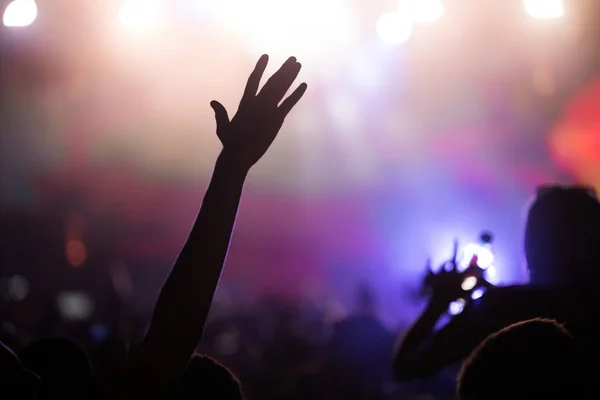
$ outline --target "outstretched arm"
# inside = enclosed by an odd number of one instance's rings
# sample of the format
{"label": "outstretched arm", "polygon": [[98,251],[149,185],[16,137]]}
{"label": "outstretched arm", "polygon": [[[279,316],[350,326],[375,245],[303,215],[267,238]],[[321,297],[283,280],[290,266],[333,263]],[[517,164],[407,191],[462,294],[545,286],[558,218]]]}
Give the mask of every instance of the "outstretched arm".
{"label": "outstretched arm", "polygon": [[406,381],[427,376],[430,368],[424,368],[425,365],[431,364],[431,360],[424,360],[425,355],[423,349],[426,343],[431,342],[436,324],[440,318],[447,309],[447,304],[434,302],[430,302],[425,310],[414,324],[408,331],[398,346],[394,359],[394,374],[399,381]]}
{"label": "outstretched arm", "polygon": [[159,295],[148,332],[142,343],[133,355],[135,367],[144,375],[145,384],[161,389],[174,382],[183,371],[200,340],[213,296],[219,280],[227,252],[245,179],[249,170],[265,153],[281,128],[285,117],[302,96],[307,86],[303,83],[287,98],[281,102],[286,93],[299,73],[301,65],[293,58],[288,59],[283,65],[267,82],[261,91],[257,94],[261,78],[268,62],[266,54],[258,62],[249,79],[237,112],[234,117],[230,120],[224,107],[216,101],[210,102],[217,120],[217,134],[223,145],[223,149],[216,162],[214,172],[198,215],[188,239]]}
{"label": "outstretched arm", "polygon": [[462,284],[465,278],[465,274],[458,271],[456,260],[458,245],[455,242],[455,254],[452,260],[442,266],[439,273],[430,275],[426,282],[433,290],[431,299],[426,309],[410,329],[398,347],[394,359],[393,367],[396,378],[401,381],[407,381],[432,375],[448,365],[461,359],[469,349],[465,350],[471,344],[461,345],[464,341],[463,335],[469,333],[460,330],[467,330],[472,318],[473,311],[469,306],[459,315],[438,332],[434,333],[435,328],[440,318],[445,314],[451,302],[468,294],[462,288]]}
{"label": "outstretched arm", "polygon": [[432,301],[424,312],[407,334],[396,352],[394,362],[394,372],[397,379],[401,381],[408,381],[432,376],[449,366],[466,358],[475,347],[490,334],[508,325],[512,321],[506,314],[510,312],[504,304],[489,298],[487,294],[481,298],[468,304],[462,313],[452,318],[450,322],[434,333],[435,326],[441,315],[448,309],[448,303]]}

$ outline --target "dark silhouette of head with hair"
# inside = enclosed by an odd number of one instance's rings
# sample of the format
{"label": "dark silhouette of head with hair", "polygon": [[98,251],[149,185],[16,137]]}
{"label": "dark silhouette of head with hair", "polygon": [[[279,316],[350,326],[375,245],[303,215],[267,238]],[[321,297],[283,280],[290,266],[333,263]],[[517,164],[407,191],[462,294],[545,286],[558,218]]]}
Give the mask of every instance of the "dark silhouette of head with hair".
{"label": "dark silhouette of head with hair", "polygon": [[209,357],[201,355],[194,355],[191,359],[176,390],[176,394],[175,398],[178,400],[194,400],[206,398],[217,400],[243,400],[243,396],[240,382],[230,370],[213,359]]}
{"label": "dark silhouette of head with hair", "polygon": [[457,393],[459,400],[545,399],[550,398],[563,399],[574,398],[585,398],[586,391],[583,383],[587,382],[582,373],[585,367],[577,342],[565,328],[553,320],[541,319],[534,319],[511,325],[489,336],[474,350],[464,363],[458,379]]}
{"label": "dark silhouette of head with hair", "polygon": [[29,371],[23,369],[17,357],[10,349],[0,342],[0,397],[20,400],[21,399],[35,399],[38,386],[39,386],[39,378]]}
{"label": "dark silhouette of head with hair", "polygon": [[582,187],[567,187],[551,186],[538,189],[538,194],[529,211],[525,235],[525,253],[530,274],[531,283],[547,285],[589,283],[600,284],[600,205],[593,189]]}
{"label": "dark silhouette of head with hair", "polygon": [[41,393],[44,399],[88,399],[93,396],[93,371],[85,354],[77,345],[70,341],[62,339],[43,339],[30,345],[21,352],[20,357],[23,366],[38,375],[42,380]]}

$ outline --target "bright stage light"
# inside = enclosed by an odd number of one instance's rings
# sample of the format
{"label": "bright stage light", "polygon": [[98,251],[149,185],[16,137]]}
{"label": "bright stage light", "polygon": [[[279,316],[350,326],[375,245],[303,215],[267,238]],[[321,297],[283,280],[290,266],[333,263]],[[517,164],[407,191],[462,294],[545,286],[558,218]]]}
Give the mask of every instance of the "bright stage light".
{"label": "bright stage light", "polygon": [[358,20],[353,9],[343,0],[300,0],[208,0],[203,3],[201,11],[214,16],[228,32],[234,32],[245,42],[252,53],[259,54],[267,53],[273,58],[288,57],[291,53],[308,64],[317,58],[322,61],[330,59],[331,53],[352,47],[356,42],[358,34]]}
{"label": "bright stage light", "polygon": [[390,44],[402,44],[409,40],[412,34],[412,26],[409,20],[399,13],[383,13],[377,21],[377,26],[376,26],[378,35],[383,42]]}
{"label": "bright stage light", "polygon": [[3,16],[3,22],[6,27],[25,27],[31,25],[37,17],[38,12],[37,3],[33,0],[15,0],[6,7]]}
{"label": "bright stage light", "polygon": [[119,13],[119,19],[121,24],[126,27],[137,28],[147,28],[155,25],[159,17],[160,11],[160,0],[126,0],[123,4]]}
{"label": "bright stage light", "polygon": [[432,22],[439,19],[443,15],[444,9],[444,4],[442,0],[398,0],[398,7],[400,14],[406,14],[411,21],[416,22]]}
{"label": "bright stage light", "polygon": [[470,243],[463,248],[463,254],[459,265],[463,270],[467,268],[471,262],[474,256],[478,256],[478,266],[483,269],[486,269],[491,266],[494,260],[494,255],[491,250],[490,246],[486,244]]}
{"label": "bright stage light", "polygon": [[524,0],[524,5],[525,9],[530,16],[537,19],[554,19],[561,18],[564,14],[564,2],[561,0]]}

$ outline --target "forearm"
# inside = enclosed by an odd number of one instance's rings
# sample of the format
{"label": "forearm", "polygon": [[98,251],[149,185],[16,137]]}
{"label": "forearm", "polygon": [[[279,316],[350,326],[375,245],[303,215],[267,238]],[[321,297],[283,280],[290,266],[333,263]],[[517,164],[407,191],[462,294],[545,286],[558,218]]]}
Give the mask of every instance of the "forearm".
{"label": "forearm", "polygon": [[219,281],[226,256],[247,172],[231,166],[221,154],[216,163],[215,169],[200,210],[188,239],[159,295],[146,341],[165,368],[173,369],[181,372],[200,340],[215,290]]}
{"label": "forearm", "polygon": [[268,61],[268,56],[263,55],[248,79],[237,113],[230,119],[226,109],[222,104],[214,100],[210,104],[215,113],[217,135],[224,147],[216,163],[215,169],[201,208],[188,239],[159,295],[149,330],[141,345],[134,350],[124,365],[125,370],[121,377],[130,377],[131,388],[138,389],[143,388],[152,399],[174,382],[183,371],[189,359],[199,342],[226,256],[245,179],[248,171],[266,152],[279,132],[285,118],[307,89],[307,85],[303,83],[284,100],[285,95],[300,72],[301,66],[294,57],[290,57],[258,92],[260,82]]}
{"label": "forearm", "polygon": [[420,350],[425,342],[431,338],[436,325],[441,316],[447,308],[435,302],[431,302],[415,323],[408,331],[401,342],[395,354],[394,363],[394,373],[396,378],[403,381],[421,377],[418,366],[420,357]]}

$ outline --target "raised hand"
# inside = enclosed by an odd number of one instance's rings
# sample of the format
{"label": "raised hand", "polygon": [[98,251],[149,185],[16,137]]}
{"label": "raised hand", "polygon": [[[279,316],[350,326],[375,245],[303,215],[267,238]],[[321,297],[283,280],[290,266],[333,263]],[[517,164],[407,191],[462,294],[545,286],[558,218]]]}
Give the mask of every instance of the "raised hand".
{"label": "raised hand", "polygon": [[285,95],[300,72],[301,64],[297,62],[295,57],[291,57],[283,64],[279,70],[270,77],[260,92],[258,90],[262,76],[268,63],[268,55],[263,55],[259,60],[249,78],[237,112],[234,117],[230,120],[225,107],[217,101],[212,101],[210,106],[214,109],[217,126],[217,135],[223,145],[222,157],[240,168],[249,169],[263,156],[276,137],[287,115],[304,94],[307,88],[306,83],[302,83],[291,95],[284,100]]}
{"label": "raised hand", "polygon": [[[470,299],[471,293],[478,288],[484,288],[488,290],[495,287],[484,279],[484,274],[485,270],[478,266],[478,257],[474,256],[471,261],[469,266],[464,272],[458,272],[456,260],[445,263],[437,274],[430,272],[425,281],[425,287],[432,289],[432,303],[439,305],[448,304],[460,298],[466,299]],[[463,285],[468,278],[476,280],[468,285]]]}
{"label": "raised hand", "polygon": [[248,169],[258,161],[276,137],[285,117],[306,91],[306,84],[301,84],[287,99],[283,98],[300,71],[301,66],[291,57],[267,82],[261,91],[257,94],[261,78],[269,58],[262,56],[248,80],[247,86],[236,115],[230,120],[224,107],[218,102],[211,103],[216,115],[218,136],[224,147],[218,159],[201,207],[189,237],[159,295],[149,328],[142,342],[128,358],[123,370],[123,382],[131,382],[122,390],[116,390],[118,398],[157,398],[180,377],[199,342],[208,316],[214,293],[218,284],[226,257]]}
{"label": "raised hand", "polygon": [[448,305],[452,302],[466,295],[461,286],[465,278],[464,274],[458,271],[456,263],[449,262],[444,265],[437,274],[433,274],[428,277],[428,285],[432,291],[432,295],[431,302],[441,305]]}

